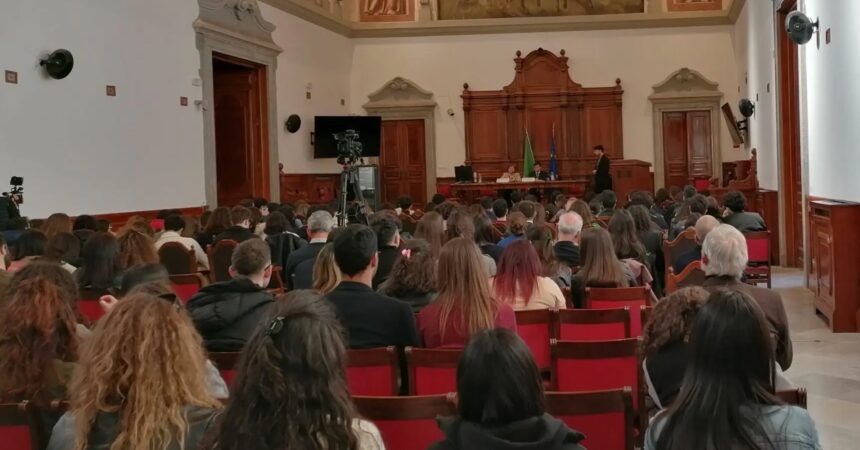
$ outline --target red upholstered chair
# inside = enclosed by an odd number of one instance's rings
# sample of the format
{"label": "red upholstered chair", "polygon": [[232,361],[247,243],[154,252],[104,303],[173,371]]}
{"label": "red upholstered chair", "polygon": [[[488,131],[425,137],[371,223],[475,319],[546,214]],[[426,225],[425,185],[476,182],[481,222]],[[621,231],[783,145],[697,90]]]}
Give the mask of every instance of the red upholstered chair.
{"label": "red upholstered chair", "polygon": [[354,396],[353,400],[359,412],[362,416],[376,425],[380,432],[386,448],[398,450],[425,450],[432,444],[445,438],[440,430],[435,419],[439,416],[452,416],[456,414],[456,410],[448,395],[435,395],[433,396],[383,397],[370,397]]}
{"label": "red upholstered chair", "polygon": [[556,331],[553,335],[555,339],[574,341],[599,341],[631,338],[630,307],[613,309],[589,309],[579,310],[575,309],[559,310],[556,317]]}
{"label": "red upholstered chair", "polygon": [[693,261],[679,274],[675,276],[673,267],[669,267],[667,274],[666,293],[671,294],[680,289],[685,287],[700,286],[703,284],[706,277],[704,272],[701,267],[701,261]]}
{"label": "red upholstered chair", "polygon": [[609,309],[629,307],[631,316],[631,336],[636,337],[641,336],[641,319],[639,315],[641,306],[649,306],[652,296],[651,290],[649,286],[641,286],[643,287],[623,288],[586,288],[586,307],[589,309]]}
{"label": "red upholstered chair", "polygon": [[805,388],[798,388],[794,389],[781,391],[776,392],[777,396],[784,401],[788,405],[798,406],[805,409],[807,408],[807,392]]}
{"label": "red upholstered chair", "polygon": [[197,293],[201,288],[209,284],[206,277],[199,273],[190,273],[186,274],[169,275],[173,290],[184,306],[187,303],[193,295]]}
{"label": "red upholstered chair", "polygon": [[529,347],[538,366],[541,370],[545,370],[549,368],[551,363],[550,352],[550,341],[552,337],[555,310],[545,310],[516,311],[517,333]]}
{"label": "red upholstered chair", "polygon": [[5,450],[43,450],[47,445],[47,441],[37,432],[38,426],[34,423],[35,415],[31,408],[27,402],[21,403],[4,403],[0,404],[0,449]]}
{"label": "red upholstered chair", "polygon": [[237,352],[210,352],[208,355],[210,359],[216,367],[229,389],[233,389],[238,372],[236,370],[241,353]]}
{"label": "red upholstered chair", "polygon": [[587,437],[580,444],[589,449],[612,450],[632,450],[634,446],[634,414],[632,406],[632,392],[630,388],[611,390],[583,392],[547,392],[545,397],[546,409],[548,413],[561,420],[571,428],[583,433]]}
{"label": "red upholstered chair", "polygon": [[640,308],[640,314],[643,333],[651,319],[653,308],[652,306],[644,306]]}
{"label": "red upholstered chair", "polygon": [[107,293],[107,292],[88,289],[81,289],[79,292],[79,298],[76,304],[83,315],[85,317],[93,323],[99,320],[105,313],[99,303],[99,298]]}
{"label": "red upholstered chair", "polygon": [[750,284],[755,284],[766,283],[768,288],[771,288],[771,276],[770,253],[771,237],[769,231],[743,233],[746,239],[748,251],[749,261],[745,270],[746,282]]}
{"label": "red upholstered chair", "polygon": [[172,275],[177,274],[188,274],[198,272],[197,265],[196,256],[193,249],[189,249],[179,242],[167,242],[160,247],[158,251],[159,259],[162,265],[167,269],[168,273]]}
{"label": "red upholstered chair", "polygon": [[697,192],[702,192],[702,191],[710,189],[711,185],[711,180],[709,176],[704,178],[695,178],[691,180],[692,184],[695,188]]}
{"label": "red upholstered chair", "polygon": [[164,230],[164,220],[162,219],[154,219],[150,221],[150,225],[155,232],[159,232]]}
{"label": "red upholstered chair", "polygon": [[409,382],[409,389],[410,395],[426,395],[445,394],[457,391],[456,380],[456,370],[462,353],[462,349],[427,349],[407,347],[405,353],[407,362]]}
{"label": "red upholstered chair", "polygon": [[208,249],[208,254],[210,269],[210,279],[213,283],[217,282],[230,280],[229,268],[231,264],[231,258],[234,250],[238,243],[232,240],[223,240]]}
{"label": "red upholstered chair", "polygon": [[380,348],[347,350],[347,366],[346,373],[351,395],[384,396],[398,396],[399,388],[400,370],[398,352],[394,346]]}

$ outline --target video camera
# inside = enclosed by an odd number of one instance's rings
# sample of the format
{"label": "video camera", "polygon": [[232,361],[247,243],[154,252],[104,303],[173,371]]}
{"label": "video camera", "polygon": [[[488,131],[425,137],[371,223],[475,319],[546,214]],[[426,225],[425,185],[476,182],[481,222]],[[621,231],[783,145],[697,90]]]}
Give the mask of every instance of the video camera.
{"label": "video camera", "polygon": [[354,130],[347,130],[340,133],[334,133],[333,135],[337,143],[337,149],[338,153],[337,162],[342,165],[352,165],[362,158],[363,150],[362,144],[358,141],[359,137],[359,133]]}
{"label": "video camera", "polygon": [[23,204],[23,177],[11,176],[10,183],[11,187],[9,192],[3,192],[2,195],[10,199],[13,203],[18,204]]}

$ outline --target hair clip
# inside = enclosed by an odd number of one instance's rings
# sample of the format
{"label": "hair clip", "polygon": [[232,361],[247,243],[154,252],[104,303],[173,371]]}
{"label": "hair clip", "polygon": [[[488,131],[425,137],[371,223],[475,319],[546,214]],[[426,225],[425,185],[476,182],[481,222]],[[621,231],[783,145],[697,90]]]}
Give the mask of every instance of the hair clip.
{"label": "hair clip", "polygon": [[411,259],[412,254],[412,250],[410,249],[404,249],[401,251],[401,255],[408,260]]}
{"label": "hair clip", "polygon": [[158,298],[165,300],[169,302],[173,305],[176,310],[181,310],[182,305],[178,298],[176,294],[172,292],[169,292],[158,295]]}
{"label": "hair clip", "polygon": [[283,329],[284,321],[284,316],[278,316],[273,319],[270,323],[265,333],[268,336],[272,337],[277,335]]}

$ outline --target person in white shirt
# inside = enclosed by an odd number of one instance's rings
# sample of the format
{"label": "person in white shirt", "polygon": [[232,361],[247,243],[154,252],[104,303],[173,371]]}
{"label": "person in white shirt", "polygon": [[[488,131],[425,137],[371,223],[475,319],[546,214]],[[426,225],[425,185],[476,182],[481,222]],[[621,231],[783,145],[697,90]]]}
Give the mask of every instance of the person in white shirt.
{"label": "person in white shirt", "polygon": [[186,223],[180,215],[170,215],[164,221],[164,231],[155,243],[156,250],[158,250],[165,244],[169,242],[177,242],[182,244],[188,249],[194,251],[196,258],[199,270],[209,270],[209,264],[207,255],[198,242],[194,238],[180,236]]}

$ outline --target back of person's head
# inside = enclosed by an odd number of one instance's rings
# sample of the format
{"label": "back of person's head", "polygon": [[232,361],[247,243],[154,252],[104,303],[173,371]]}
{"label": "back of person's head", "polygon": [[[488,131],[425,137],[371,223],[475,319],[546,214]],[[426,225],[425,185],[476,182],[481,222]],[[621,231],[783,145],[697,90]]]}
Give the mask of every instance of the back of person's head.
{"label": "back of person's head", "polygon": [[467,208],[468,214],[473,217],[481,215],[486,215],[486,211],[482,205],[477,203],[471,205]]}
{"label": "back of person's head", "polygon": [[480,199],[480,205],[483,210],[487,211],[492,209],[494,201],[493,197],[485,196]]}
{"label": "back of person's head", "polygon": [[307,229],[309,233],[330,233],[334,226],[334,217],[326,210],[319,210],[310,214],[307,221]]}
{"label": "back of person's head", "polygon": [[401,196],[403,197],[399,197],[397,203],[398,203],[398,207],[400,207],[404,212],[412,207],[413,201],[411,197],[407,196]]}
{"label": "back of person's head", "polygon": [[71,219],[67,214],[61,213],[54,213],[49,216],[42,224],[40,228],[46,235],[49,239],[59,232],[72,232],[72,223]]}
{"label": "back of person's head", "polygon": [[436,278],[437,260],[432,251],[428,242],[420,239],[414,239],[405,242],[399,256],[395,261],[388,278],[379,286],[378,291],[384,295],[397,298],[414,297],[436,292]]}
{"label": "back of person's head", "polygon": [[72,229],[73,231],[85,229],[86,230],[98,231],[98,224],[96,218],[92,216],[88,215],[80,215],[75,218]]}
{"label": "back of person's head", "polygon": [[288,223],[286,218],[280,211],[276,211],[269,214],[266,218],[266,226],[264,231],[266,235],[271,236],[280,234],[292,228]]}
{"label": "back of person's head", "polygon": [[475,232],[475,240],[479,245],[488,244],[494,244],[497,240],[497,231],[489,217],[485,214],[473,216],[473,220]]}
{"label": "back of person's head", "polygon": [[465,208],[455,208],[448,217],[446,234],[448,240],[458,237],[463,237],[473,241],[475,236],[474,219]]}
{"label": "back of person's head", "polygon": [[[30,221],[25,217],[15,217],[17,218],[10,219],[7,225],[7,230],[26,230],[30,224]],[[35,228],[40,228],[38,227],[32,227]]]}
{"label": "back of person's head", "polygon": [[656,191],[655,196],[655,202],[658,206],[664,203],[672,200],[669,191],[665,188],[661,188]]}
{"label": "back of person's head", "polygon": [[376,235],[379,249],[389,246],[399,244],[398,238],[399,236],[399,228],[397,222],[391,218],[386,216],[382,216],[374,219],[371,223],[371,228]]}
{"label": "back of person's head", "polygon": [[438,255],[445,241],[445,234],[442,215],[434,211],[427,211],[422,217],[417,224],[414,236],[416,238],[425,240],[429,243],[434,254]]}
{"label": "back of person's head", "polygon": [[441,304],[439,325],[443,337],[451,315],[456,311],[457,316],[453,322],[456,330],[463,334],[471,334],[479,330],[493,327],[498,309],[498,303],[491,295],[487,279],[487,275],[480,251],[475,243],[465,238],[454,238],[444,245],[440,254],[437,267],[437,285],[439,294],[436,301]]}
{"label": "back of person's head", "polygon": [[228,207],[221,206],[212,211],[211,215],[207,221],[204,231],[205,233],[215,235],[220,234],[228,228],[232,226],[231,211]]}
{"label": "back of person's head", "polygon": [[169,275],[165,267],[159,263],[146,263],[137,265],[131,267],[123,273],[122,277],[120,290],[122,295],[128,295],[134,289],[142,285],[152,283],[164,283],[169,285],[170,282]]}
{"label": "back of person's head", "polygon": [[80,259],[81,243],[79,239],[73,234],[69,232],[56,233],[47,243],[44,255],[46,258],[55,262],[65,262],[72,265],[77,265]]}
{"label": "back of person's head", "polygon": [[517,210],[523,214],[529,220],[534,220],[536,215],[536,206],[533,202],[529,201],[520,201],[517,206]]}
{"label": "back of person's head", "polygon": [[707,213],[708,203],[706,197],[700,194],[696,194],[691,198],[688,201],[690,208],[690,213],[698,213],[703,215]]}
{"label": "back of person's head", "polygon": [[683,222],[685,228],[687,228],[694,227],[697,222],[703,215],[699,213],[690,213]]}
{"label": "back of person's head", "polygon": [[707,234],[702,245],[702,267],[707,276],[726,276],[740,279],[748,262],[748,252],[746,240],[742,233],[731,225],[723,224],[715,227]]}
{"label": "back of person's head", "polygon": [[171,442],[183,442],[189,427],[185,408],[192,407],[217,408],[219,404],[209,393],[208,370],[201,339],[190,318],[178,302],[142,293],[128,296],[116,304],[96,325],[91,336],[83,343],[79,365],[71,386],[71,410],[80,426],[76,427],[75,443],[82,448],[87,448],[91,434],[89,425],[107,408],[117,408],[121,414],[112,448],[144,449],[172,447]]}
{"label": "back of person's head", "polygon": [[633,219],[630,213],[625,210],[618,210],[613,215],[609,222],[609,231],[615,250],[616,256],[620,259],[632,258],[637,259],[641,262],[645,261],[646,251],[636,232],[636,227]]}
{"label": "back of person's head", "polygon": [[646,208],[646,209],[650,209],[653,205],[653,199],[651,196],[651,194],[645,191],[633,191],[629,196],[629,202],[628,206],[640,205]]}
{"label": "back of person's head", "polygon": [[542,274],[542,264],[537,252],[531,242],[523,239],[512,242],[505,249],[500,260],[493,283],[493,290],[498,300],[509,303],[513,305],[517,298],[522,298],[527,305],[538,286],[538,279]]}
{"label": "back of person's head", "polygon": [[149,220],[139,215],[135,215],[128,218],[124,226],[120,229],[120,233],[129,230],[135,230],[148,235],[148,236],[153,237],[155,232]]}
{"label": "back of person's head", "polygon": [[500,219],[506,217],[508,212],[508,206],[507,202],[503,199],[496,199],[492,204],[492,209],[495,216]]}
{"label": "back of person's head", "polygon": [[263,274],[271,265],[271,251],[269,246],[263,239],[249,239],[237,245],[231,257],[231,271],[236,273],[234,276],[244,276],[248,277]]}
{"label": "back of person's head", "polygon": [[97,229],[94,231],[107,233],[111,231],[111,222],[107,219],[98,219],[97,222]]}
{"label": "back of person's head", "polygon": [[122,267],[120,261],[120,248],[117,238],[108,233],[94,233],[85,243],[81,251],[81,268],[76,272],[80,286],[100,290],[113,287],[116,277],[120,272]]}
{"label": "back of person's head", "polygon": [[510,198],[512,205],[516,205],[520,202],[522,201],[522,193],[519,191],[514,191],[510,194]]}
{"label": "back of person's head", "polygon": [[611,237],[608,231],[602,228],[586,228],[582,233],[580,252],[582,265],[579,273],[587,285],[602,287],[627,287],[628,283],[622,264],[616,256]]}
{"label": "back of person's head", "polygon": [[617,197],[614,191],[608,190],[604,190],[600,195],[600,200],[602,205],[604,209],[611,209],[615,207],[617,203]]}
{"label": "back of person's head", "polygon": [[732,212],[737,213],[744,212],[746,205],[746,199],[743,193],[738,191],[730,191],[724,196],[723,201],[724,205],[732,211]]}
{"label": "back of person's head", "polygon": [[244,348],[238,367],[238,375],[229,403],[201,448],[209,450],[274,449],[292,448],[305,449],[358,449],[359,437],[352,421],[359,417],[351,399],[345,375],[346,346],[342,329],[331,305],[316,292],[292,291],[276,303],[272,317],[254,334]]}
{"label": "back of person's head", "polygon": [[715,448],[770,448],[761,442],[771,442],[770,430],[765,428],[759,414],[747,408],[782,404],[774,395],[774,345],[762,310],[750,297],[739,291],[720,290],[712,294],[705,305],[699,309],[690,332],[687,368],[680,392],[667,413],[668,417],[657,442],[656,448],[671,450]]}
{"label": "back of person's head", "polygon": [[251,213],[249,209],[243,206],[239,205],[234,207],[230,210],[230,214],[231,222],[232,226],[239,226],[243,225],[246,221],[250,223],[251,217]]}
{"label": "back of person's head", "polygon": [[353,224],[347,227],[337,237],[334,241],[335,249],[335,259],[342,272],[347,276],[355,276],[369,268],[376,259],[376,254],[378,250],[378,241],[376,233],[368,227],[364,225]]}
{"label": "back of person's head", "polygon": [[534,225],[527,230],[526,237],[533,247],[539,259],[542,270],[543,276],[553,276],[557,274],[561,265],[560,261],[556,258],[554,250],[554,243],[555,239],[552,231],[547,225]]}
{"label": "back of person's head", "polygon": [[528,347],[516,333],[507,329],[498,328],[478,332],[472,336],[459,361],[457,372],[458,412],[462,420],[490,428],[496,428],[544,414],[544,392],[542,378]]}
{"label": "back of person's head", "polygon": [[635,226],[635,230],[637,233],[648,232],[651,228],[652,222],[649,210],[642,205],[632,205],[628,210],[633,220]]}
{"label": "back of person's head", "polygon": [[253,202],[254,207],[258,208],[259,209],[265,206],[266,207],[268,208],[268,204],[269,204],[268,200],[266,198],[258,197],[260,198],[255,198]]}
{"label": "back of person's head", "polygon": [[547,219],[547,214],[546,209],[541,203],[535,202],[535,214],[533,220],[534,224],[545,224]]}
{"label": "back of person's head", "polygon": [[182,231],[185,227],[185,221],[181,215],[174,214],[169,216],[164,219],[164,230],[178,232]]}
{"label": "back of person's head", "polygon": [[3,306],[0,310],[0,398],[7,400],[30,400],[51,401],[50,384],[56,382],[54,364],[56,360],[74,363],[78,355],[78,343],[76,327],[80,315],[77,311],[76,303],[78,292],[73,278],[70,273],[55,263],[36,261],[24,267],[13,276],[2,298]]}
{"label": "back of person's head", "polygon": [[44,255],[48,239],[45,233],[37,229],[28,229],[23,232],[15,243],[13,260],[20,260],[24,258]]}
{"label": "back of person's head", "polygon": [[447,220],[450,214],[453,210],[459,206],[455,203],[447,201],[437,206],[438,207],[434,210],[438,213],[442,215],[443,220]]}
{"label": "back of person's head", "polygon": [[516,211],[509,214],[507,221],[508,229],[511,234],[518,236],[522,235],[528,225],[528,219],[522,212]]}
{"label": "back of person's head", "polygon": [[340,283],[342,278],[340,269],[337,265],[334,254],[334,243],[328,242],[321,248],[313,265],[313,288],[317,291],[323,294],[327,294],[336,288]]}
{"label": "back of person's head", "polygon": [[707,301],[710,295],[708,291],[700,287],[687,287],[674,292],[655,305],[650,320],[643,330],[643,338],[642,347],[645,353],[649,354],[657,351],[666,345],[688,339],[692,324],[698,311]]}
{"label": "back of person's head", "polygon": [[582,218],[583,226],[590,226],[594,223],[595,219],[592,211],[588,204],[582,200],[575,200],[571,206],[571,211],[576,213]]}
{"label": "back of person's head", "polygon": [[558,231],[560,235],[564,235],[570,238],[577,236],[581,233],[583,226],[583,218],[577,212],[569,211],[571,212],[566,212],[560,215],[558,221]]}
{"label": "back of person's head", "polygon": [[433,195],[432,199],[432,203],[439,205],[445,202],[446,200],[445,196],[439,193],[437,193]]}
{"label": "back of person's head", "polygon": [[687,185],[683,187],[683,198],[686,200],[691,198],[696,195],[697,195],[697,191],[694,186],[690,185]]}
{"label": "back of person's head", "polygon": [[148,235],[133,228],[129,228],[120,233],[117,237],[117,241],[120,249],[120,267],[123,269],[139,264],[154,263],[159,261],[159,257],[155,248],[154,240]]}
{"label": "back of person's head", "polygon": [[696,238],[699,243],[703,243],[708,234],[715,228],[721,224],[717,219],[710,215],[704,215],[697,220],[695,224]]}

